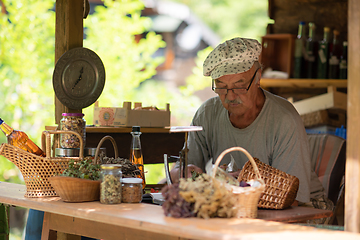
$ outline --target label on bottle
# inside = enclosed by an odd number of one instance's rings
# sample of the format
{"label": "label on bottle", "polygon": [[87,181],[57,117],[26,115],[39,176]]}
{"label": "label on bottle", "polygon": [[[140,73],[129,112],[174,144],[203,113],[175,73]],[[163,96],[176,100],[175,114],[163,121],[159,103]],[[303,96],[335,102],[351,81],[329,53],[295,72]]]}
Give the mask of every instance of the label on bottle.
{"label": "label on bottle", "polygon": [[340,69],[347,69],[347,61],[343,59],[343,60],[340,61],[340,66],[339,64]]}
{"label": "label on bottle", "polygon": [[331,56],[331,58],[329,60],[329,64],[332,65],[338,65],[339,63],[339,59],[335,56]]}
{"label": "label on bottle", "polygon": [[[318,53],[319,53],[319,56],[321,63],[326,63],[327,60],[323,49],[320,49]],[[321,46],[321,48],[325,48],[325,46]]]}

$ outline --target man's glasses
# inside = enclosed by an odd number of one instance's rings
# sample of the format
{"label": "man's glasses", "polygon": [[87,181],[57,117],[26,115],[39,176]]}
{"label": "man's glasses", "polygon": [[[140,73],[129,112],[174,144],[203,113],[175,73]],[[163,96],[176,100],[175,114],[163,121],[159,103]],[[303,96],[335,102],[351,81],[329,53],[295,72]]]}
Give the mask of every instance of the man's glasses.
{"label": "man's glasses", "polygon": [[214,85],[214,80],[213,78],[212,85],[212,90],[216,93],[220,95],[224,95],[228,94],[228,91],[231,90],[236,94],[246,94],[250,88],[253,81],[255,77],[257,72],[260,68],[258,68],[255,72],[252,78],[251,79],[249,86],[246,88],[234,88],[230,89],[224,88],[216,88]]}

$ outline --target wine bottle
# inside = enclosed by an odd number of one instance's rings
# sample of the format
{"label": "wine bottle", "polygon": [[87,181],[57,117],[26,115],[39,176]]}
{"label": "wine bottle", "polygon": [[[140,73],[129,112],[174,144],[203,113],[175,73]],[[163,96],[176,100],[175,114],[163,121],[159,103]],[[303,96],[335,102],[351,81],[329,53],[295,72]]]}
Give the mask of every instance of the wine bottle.
{"label": "wine bottle", "polygon": [[343,43],[343,52],[340,58],[339,71],[339,78],[342,79],[347,79],[347,47],[348,43],[349,42],[345,41]]}
{"label": "wine bottle", "polygon": [[339,40],[339,31],[335,30],[333,32],[333,41],[331,49],[329,56],[329,65],[328,78],[331,79],[338,79],[339,77],[339,65],[341,54],[341,46]]}
{"label": "wine bottle", "polygon": [[45,157],[45,153],[30,139],[29,138],[25,132],[17,130],[15,130],[8,125],[0,118],[0,128],[7,138],[8,145],[9,144],[29,152],[40,156]]}
{"label": "wine bottle", "polygon": [[135,164],[139,164],[139,169],[141,172],[141,176],[138,177],[141,178],[143,179],[142,185],[143,190],[144,189],[146,185],[145,179],[144,168],[143,157],[140,139],[141,132],[140,131],[140,127],[138,126],[133,126],[132,129],[131,136],[132,134],[132,139],[130,149],[130,161]]}
{"label": "wine bottle", "polygon": [[294,66],[293,77],[296,78],[303,78],[305,75],[305,57],[304,59],[305,53],[305,44],[306,40],[305,33],[305,22],[302,21],[299,23],[297,39],[296,37],[295,42],[294,61]]}
{"label": "wine bottle", "polygon": [[315,31],[316,27],[314,23],[310,22],[309,25],[309,34],[308,38],[306,42],[306,61],[306,77],[309,78],[316,78],[316,68],[317,48],[317,43],[314,38],[315,36]]}
{"label": "wine bottle", "polygon": [[329,42],[330,28],[328,27],[324,27],[324,36],[322,41],[320,41],[319,46],[318,55],[317,74],[317,78],[320,79],[326,79],[328,76],[328,64],[329,46]]}

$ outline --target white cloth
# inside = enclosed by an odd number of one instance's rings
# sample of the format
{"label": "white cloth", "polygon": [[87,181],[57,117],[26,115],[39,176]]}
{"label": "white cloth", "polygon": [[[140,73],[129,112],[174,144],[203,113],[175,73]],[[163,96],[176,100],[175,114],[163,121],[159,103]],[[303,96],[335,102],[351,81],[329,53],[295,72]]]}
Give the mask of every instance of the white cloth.
{"label": "white cloth", "polygon": [[[263,108],[258,116],[252,124],[243,129],[239,129],[233,126],[229,119],[228,112],[223,106],[219,97],[212,98],[203,103],[194,116],[192,125],[203,127],[203,131],[189,133],[188,144],[189,148],[188,157],[188,162],[197,166],[204,170],[206,162],[211,159],[215,162],[216,158],[226,149],[231,147],[238,146],[245,148],[252,156],[258,158],[263,162],[294,176],[298,177],[300,181],[298,194],[296,200],[303,202],[310,202],[310,186],[311,167],[308,140],[303,123],[299,115],[291,103],[282,98],[264,90],[265,98],[265,102]],[[234,158],[239,169],[249,160],[243,153],[237,151],[226,154],[220,164],[229,163],[231,158],[230,153]]]}

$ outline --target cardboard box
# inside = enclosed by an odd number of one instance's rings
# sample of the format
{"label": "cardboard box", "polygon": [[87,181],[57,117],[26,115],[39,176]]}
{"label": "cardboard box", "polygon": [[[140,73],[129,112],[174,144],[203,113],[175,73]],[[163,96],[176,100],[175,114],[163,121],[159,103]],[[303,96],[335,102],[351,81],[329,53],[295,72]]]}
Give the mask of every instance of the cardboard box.
{"label": "cardboard box", "polygon": [[338,109],[347,110],[347,94],[341,92],[335,91],[331,92],[329,92],[324,94],[309,98],[299,101],[293,103],[294,106],[300,115],[301,115],[313,112],[320,110],[331,109]]}
{"label": "cardboard box", "polygon": [[123,108],[115,107],[98,107],[98,104],[95,104],[94,113],[93,124],[100,126],[114,126],[129,127],[133,126],[148,127],[165,127],[170,126],[170,106],[168,103],[165,110],[150,110],[142,107],[142,103],[135,103],[135,108],[131,110],[131,102],[123,102]]}

